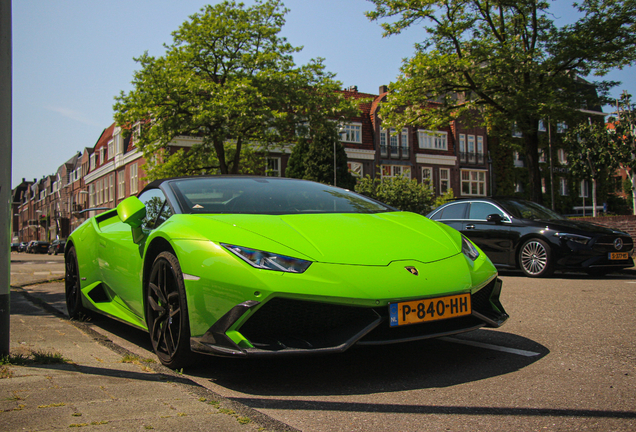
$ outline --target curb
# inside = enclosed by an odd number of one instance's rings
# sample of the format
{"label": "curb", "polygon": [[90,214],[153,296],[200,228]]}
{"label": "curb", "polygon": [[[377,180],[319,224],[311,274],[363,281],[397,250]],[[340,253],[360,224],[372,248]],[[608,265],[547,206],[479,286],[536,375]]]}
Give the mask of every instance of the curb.
{"label": "curb", "polygon": [[[270,417],[237,401],[227,398],[160,364],[161,363],[143,363],[148,367],[165,379],[177,384],[194,395],[218,402],[222,408],[231,409],[241,416],[247,417],[255,423],[266,430],[290,432],[301,432],[300,430]],[[63,313],[38,297],[34,296],[24,289],[24,287],[35,285],[63,281],[64,277],[45,279],[10,286],[12,291],[21,295],[28,301],[81,330],[99,344],[122,356],[127,355],[143,359],[145,359],[116,344],[107,337],[83,322],[71,319]]]}

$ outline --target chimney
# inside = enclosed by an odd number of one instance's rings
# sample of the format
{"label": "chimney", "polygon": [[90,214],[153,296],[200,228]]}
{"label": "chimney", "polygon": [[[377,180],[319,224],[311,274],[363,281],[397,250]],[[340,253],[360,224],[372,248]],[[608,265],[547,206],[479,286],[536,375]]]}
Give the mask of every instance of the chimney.
{"label": "chimney", "polygon": [[387,85],[381,85],[379,88],[379,94],[387,93],[389,89]]}

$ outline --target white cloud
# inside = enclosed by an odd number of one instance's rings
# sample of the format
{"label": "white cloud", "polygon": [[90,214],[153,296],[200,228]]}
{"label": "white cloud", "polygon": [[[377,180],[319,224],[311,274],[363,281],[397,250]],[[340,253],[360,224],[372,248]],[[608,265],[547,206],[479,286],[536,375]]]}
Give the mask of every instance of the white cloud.
{"label": "white cloud", "polygon": [[79,112],[69,109],[61,107],[53,106],[47,106],[46,109],[52,111],[72,120],[91,126],[103,127],[103,125],[93,120],[86,117],[83,113]]}

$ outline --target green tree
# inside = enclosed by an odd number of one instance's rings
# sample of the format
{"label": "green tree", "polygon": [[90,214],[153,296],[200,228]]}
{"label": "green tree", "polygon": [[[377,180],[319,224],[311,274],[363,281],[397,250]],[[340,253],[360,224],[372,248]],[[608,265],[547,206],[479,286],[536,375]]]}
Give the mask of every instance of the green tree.
{"label": "green tree", "polygon": [[612,133],[610,133],[610,138],[615,146],[616,150],[616,155],[621,166],[627,173],[630,183],[633,213],[636,216],[636,106],[632,103],[630,94],[624,91],[617,103],[617,117],[610,117],[609,121],[613,124],[614,128]]}
{"label": "green tree", "polygon": [[403,176],[394,177],[381,179],[377,177],[373,179],[368,175],[359,181],[354,190],[359,193],[404,211],[408,211],[421,214],[426,214],[433,208],[436,202],[434,191],[427,182],[419,183],[414,179],[412,180]]}
{"label": "green tree", "polygon": [[376,9],[366,14],[372,20],[391,20],[382,24],[385,36],[394,35],[413,25],[424,25],[428,38],[416,47],[415,55],[404,62],[398,80],[391,84],[386,104],[380,109],[383,120],[390,126],[401,128],[404,124],[424,125],[430,128],[447,125],[448,121],[462,116],[487,125],[490,135],[509,136],[512,126],[523,134],[526,165],[529,171],[531,196],[534,201],[542,202],[541,179],[538,161],[538,124],[543,119],[556,119],[573,124],[580,108],[594,109],[601,105],[596,96],[604,97],[615,82],[584,83],[577,76],[603,75],[613,68],[632,64],[636,58],[636,0],[585,0],[574,6],[582,16],[575,23],[556,28],[549,10],[550,2],[538,0],[491,1],[487,0],[371,0]]}
{"label": "green tree", "polygon": [[298,178],[315,181],[327,184],[334,184],[334,149],[335,151],[336,186],[348,189],[353,189],[356,183],[355,179],[348,170],[347,157],[345,150],[339,139],[335,125],[327,125],[331,127],[309,137],[302,137],[292,151],[285,173],[286,177]]}
{"label": "green tree", "polygon": [[[293,54],[301,51],[279,36],[287,11],[279,0],[258,0],[250,7],[228,0],[218,4],[206,6],[193,15],[174,32],[172,45],[165,45],[166,53],[158,58],[146,53],[135,59],[142,68],[134,73],[133,90],[116,96],[115,119],[119,124],[141,129],[135,136],[136,145],[148,159],[162,150],[160,164],[149,164],[149,177],[154,178],[153,169],[169,163],[170,172],[179,174],[210,173],[235,174],[241,172],[242,157],[246,147],[255,147],[264,153],[270,145],[288,143],[294,141],[296,128],[301,122],[315,128],[325,124],[329,118],[349,117],[357,112],[355,105],[337,92],[341,85],[334,78],[334,74],[326,72],[321,58],[299,67],[293,62]],[[202,143],[187,151],[173,154],[165,151],[173,139],[181,135],[201,137]]]}
{"label": "green tree", "polygon": [[619,165],[614,146],[611,140],[604,122],[590,122],[582,123],[568,131],[564,140],[569,147],[568,158],[568,167],[571,174],[575,177],[592,181],[593,216],[597,217],[597,184],[599,180],[608,180],[615,171]]}

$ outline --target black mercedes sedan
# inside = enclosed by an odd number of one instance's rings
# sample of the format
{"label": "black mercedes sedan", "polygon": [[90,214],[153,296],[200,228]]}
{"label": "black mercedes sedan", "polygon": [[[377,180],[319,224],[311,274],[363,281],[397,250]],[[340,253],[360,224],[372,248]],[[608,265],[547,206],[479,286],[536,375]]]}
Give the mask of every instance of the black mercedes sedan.
{"label": "black mercedes sedan", "polygon": [[548,277],[556,270],[584,271],[591,275],[602,276],[614,270],[635,266],[632,259],[633,240],[630,235],[624,232],[585,222],[570,220],[547,208],[533,202],[514,198],[472,198],[455,200],[437,208],[427,215],[429,219],[444,223],[460,231],[477,245],[499,269],[520,269],[529,277]]}

